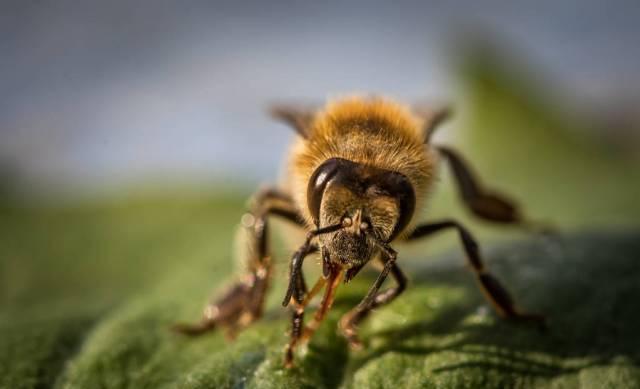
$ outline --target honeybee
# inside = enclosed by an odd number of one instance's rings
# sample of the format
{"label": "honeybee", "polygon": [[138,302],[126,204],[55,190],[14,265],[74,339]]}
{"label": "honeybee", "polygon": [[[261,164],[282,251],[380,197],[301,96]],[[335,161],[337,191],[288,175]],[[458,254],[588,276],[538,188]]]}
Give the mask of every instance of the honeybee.
{"label": "honeybee", "polygon": [[[295,348],[309,339],[325,317],[334,300],[336,290],[342,280],[348,284],[368,262],[377,264],[381,271],[361,302],[341,318],[338,326],[352,348],[363,347],[358,335],[358,326],[374,309],[392,301],[406,289],[407,279],[397,261],[397,253],[392,246],[395,242],[416,240],[446,230],[455,230],[483,294],[502,317],[542,322],[543,316],[519,310],[506,290],[483,264],[477,243],[468,229],[453,219],[419,224],[421,209],[435,180],[438,161],[449,163],[459,188],[462,201],[475,216],[488,221],[517,225],[527,223],[514,202],[503,195],[485,189],[475,177],[465,160],[453,148],[431,144],[433,131],[451,114],[446,108],[418,114],[402,104],[381,98],[352,97],[331,101],[320,111],[279,107],[273,108],[272,115],[291,126],[298,135],[289,152],[285,183],[282,187],[260,191],[254,198],[251,211],[242,218],[248,229],[251,249],[246,259],[246,274],[220,297],[206,306],[202,320],[194,325],[177,325],[175,330],[195,336],[217,327],[225,327],[230,337],[261,317],[273,270],[268,241],[268,219],[272,216],[283,218],[306,232],[306,239],[291,257],[288,285],[282,306],[292,306],[290,339],[285,349],[284,365],[293,366]],[[319,252],[322,265],[322,274],[311,289],[307,288],[302,267],[305,257]],[[324,287],[324,293],[314,316],[305,325],[304,314],[309,303]],[[396,285],[380,291],[383,282],[390,274]]]}

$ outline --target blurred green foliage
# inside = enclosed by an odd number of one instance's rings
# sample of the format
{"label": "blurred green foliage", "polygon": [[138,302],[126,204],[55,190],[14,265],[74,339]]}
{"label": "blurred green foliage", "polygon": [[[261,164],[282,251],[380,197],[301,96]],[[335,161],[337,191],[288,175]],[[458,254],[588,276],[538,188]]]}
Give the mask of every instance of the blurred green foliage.
{"label": "blurred green foliage", "polygon": [[[532,240],[485,250],[495,273],[505,281],[523,307],[543,311],[551,318],[548,332],[504,322],[488,311],[458,251],[429,262],[405,262],[413,283],[402,298],[373,315],[362,331],[369,345],[364,352],[350,353],[335,329],[339,315],[358,302],[375,275],[369,271],[341,290],[333,311],[293,370],[282,369],[282,347],[286,341],[287,313],[271,298],[267,317],[230,343],[216,333],[197,339],[186,339],[170,333],[167,328],[175,321],[198,317],[205,291],[227,280],[230,269],[232,226],[241,207],[234,198],[184,201],[157,201],[58,211],[16,212],[9,228],[3,223],[2,312],[0,316],[0,388],[56,387],[61,388],[125,388],[316,387],[479,387],[620,387],[640,385],[640,336],[636,330],[640,322],[635,305],[640,292],[640,263],[634,259],[640,247],[637,231],[577,235],[554,242]],[[8,268],[7,257],[35,267],[21,272]],[[278,267],[277,278],[284,280],[284,266]],[[271,297],[281,296],[282,282]],[[83,258],[80,265],[64,258]]]}
{"label": "blurred green foliage", "polygon": [[[543,80],[541,76],[520,61],[508,59],[488,47],[481,46],[470,52],[468,60],[461,61],[460,72],[466,98],[466,114],[460,126],[461,149],[474,161],[478,171],[500,189],[508,190],[525,206],[529,214],[566,227],[588,227],[600,225],[637,225],[640,218],[640,144],[635,153],[618,152],[604,141],[606,133],[614,130],[593,122],[595,114],[579,116],[572,105],[562,98],[567,91],[558,90],[558,83]],[[640,132],[640,127],[625,132]]]}
{"label": "blurred green foliage", "polygon": [[[549,314],[552,328],[546,333],[500,321],[486,308],[458,249],[429,263],[408,258],[424,256],[426,245],[416,245],[400,253],[413,283],[404,296],[378,312],[363,327],[363,336],[369,343],[367,350],[352,354],[335,330],[339,315],[358,302],[375,275],[366,272],[339,292],[336,306],[292,371],[280,367],[288,325],[287,312],[277,306],[286,278],[286,265],[277,268],[267,316],[230,344],[217,332],[196,340],[183,339],[168,332],[170,323],[197,318],[208,291],[230,280],[234,229],[244,206],[247,193],[139,197],[63,206],[19,206],[8,202],[0,208],[0,388],[160,388],[283,387],[640,387],[640,338],[636,330],[640,325],[635,302],[640,298],[638,241],[640,170],[635,159],[610,152],[600,144],[582,136],[581,122],[564,116],[521,76],[511,76],[493,56],[477,55],[462,65],[462,78],[468,98],[464,116],[457,123],[459,144],[487,186],[515,195],[531,217],[552,222],[563,231],[598,227],[595,232],[578,234],[550,242],[486,224],[472,223],[484,242],[497,237],[519,237],[520,243],[483,246],[492,268],[513,291],[521,305]],[[426,213],[432,219],[447,216],[470,219],[455,198],[452,184],[446,174]],[[455,241],[452,236],[447,243],[429,247],[430,254]]]}

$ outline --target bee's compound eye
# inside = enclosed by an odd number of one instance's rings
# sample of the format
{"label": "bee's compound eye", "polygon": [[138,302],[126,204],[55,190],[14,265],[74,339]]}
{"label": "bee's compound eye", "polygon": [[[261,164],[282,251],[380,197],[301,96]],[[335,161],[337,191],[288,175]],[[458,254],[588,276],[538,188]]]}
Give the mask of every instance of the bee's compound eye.
{"label": "bee's compound eye", "polygon": [[351,218],[349,217],[344,217],[342,221],[342,225],[345,227],[347,227],[351,226],[353,222]]}

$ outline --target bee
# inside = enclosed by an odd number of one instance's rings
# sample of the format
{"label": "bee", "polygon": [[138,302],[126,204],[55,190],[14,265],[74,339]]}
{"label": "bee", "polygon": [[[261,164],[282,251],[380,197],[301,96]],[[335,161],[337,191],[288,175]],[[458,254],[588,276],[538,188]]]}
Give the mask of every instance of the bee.
{"label": "bee", "polygon": [[[421,209],[434,183],[439,163],[445,162],[450,166],[464,204],[476,217],[492,222],[524,226],[527,222],[514,202],[504,195],[485,189],[461,155],[450,147],[434,145],[431,140],[434,130],[451,115],[447,108],[418,113],[394,101],[376,97],[351,97],[331,101],[321,110],[274,107],[273,116],[291,126],[298,135],[289,152],[285,181],[281,187],[262,190],[254,198],[250,213],[243,215],[243,222],[249,229],[250,251],[245,259],[246,271],[239,281],[207,306],[200,323],[176,325],[175,330],[190,335],[201,334],[217,327],[224,327],[230,338],[261,317],[273,270],[273,262],[268,245],[269,217],[281,217],[306,232],[306,238],[292,256],[289,265],[289,279],[282,306],[291,306],[290,339],[285,349],[284,363],[287,368],[293,366],[295,347],[308,341],[325,317],[334,300],[340,282],[348,283],[370,262],[382,270],[360,303],[340,318],[339,328],[351,347],[358,350],[362,346],[357,327],[373,310],[395,300],[407,287],[407,278],[399,265],[394,243],[418,240],[446,230],[456,231],[471,268],[484,295],[500,315],[506,318],[541,322],[544,316],[522,311],[516,307],[509,293],[483,264],[479,247],[470,231],[457,221],[452,219],[421,223]],[[322,274],[311,289],[307,288],[302,266],[305,258],[314,253],[320,254]],[[305,311],[312,299],[324,289],[322,299],[310,322],[304,323]],[[395,280],[395,286],[380,290],[389,275]]]}

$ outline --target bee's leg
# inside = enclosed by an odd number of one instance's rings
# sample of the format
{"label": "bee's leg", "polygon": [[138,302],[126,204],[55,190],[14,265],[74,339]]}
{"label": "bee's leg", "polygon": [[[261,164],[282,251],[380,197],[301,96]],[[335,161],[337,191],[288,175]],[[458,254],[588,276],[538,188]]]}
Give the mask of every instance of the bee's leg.
{"label": "bee's leg", "polygon": [[309,302],[319,291],[326,283],[325,277],[320,277],[313,289],[308,294],[307,291],[302,269],[303,262],[307,255],[318,250],[317,245],[311,243],[314,233],[309,233],[305,242],[293,255],[290,266],[290,270],[289,283],[282,305],[286,307],[291,303],[293,305],[292,314],[292,322],[291,326],[290,341],[287,345],[285,351],[285,359],[284,363],[287,368],[293,366],[293,357],[295,348],[303,336],[304,320],[304,311]]}
{"label": "bee's leg", "polygon": [[292,322],[290,337],[290,340],[285,349],[285,362],[284,360],[285,367],[293,367],[293,357],[295,348],[301,339],[303,334],[304,323],[303,321],[305,308],[313,298],[326,284],[326,278],[320,277],[312,289],[312,290],[305,294],[304,298],[301,302],[293,301]]}
{"label": "bee's leg", "polygon": [[[376,282],[365,299],[356,307],[344,315],[340,321],[340,329],[352,348],[357,349],[363,348],[358,335],[358,324],[368,316],[371,310],[391,302],[403,292],[407,286],[407,278],[395,261],[388,260],[384,262],[383,274],[387,268],[397,285],[395,287],[387,289],[381,292],[377,292],[378,288],[382,285],[382,282]],[[375,293],[371,299],[372,292]]]}
{"label": "bee's leg", "polygon": [[[342,271],[339,267],[334,267],[326,279],[321,276],[315,285],[300,304],[294,302],[295,309],[292,318],[292,328],[290,342],[286,345],[284,363],[285,367],[292,367],[295,347],[302,342],[308,341],[325,317],[328,311],[332,305],[335,297],[335,293],[340,282]],[[326,284],[325,292],[321,302],[311,322],[305,327],[303,322],[304,310],[311,300]]]}
{"label": "bee's leg", "polygon": [[329,274],[326,280],[327,286],[323,298],[310,323],[305,328],[303,339],[305,341],[309,340],[315,332],[326,316],[333,303],[337,288],[343,275],[342,269],[336,266],[332,266]]}
{"label": "bee's leg", "polygon": [[285,367],[291,367],[293,362],[293,352],[296,345],[302,334],[302,330],[304,317],[304,310],[309,300],[302,267],[304,260],[310,253],[317,251],[317,245],[311,243],[311,236],[310,234],[304,244],[293,254],[290,266],[290,271],[289,284],[282,305],[286,307],[291,303],[293,303],[290,341],[286,347],[285,352]]}
{"label": "bee's leg", "polygon": [[502,194],[499,194],[484,188],[477,177],[473,174],[472,170],[460,154],[448,147],[439,146],[437,149],[446,159],[451,167],[456,182],[457,182],[462,200],[473,213],[475,215],[483,219],[499,223],[510,224],[517,225],[532,230],[540,232],[550,232],[552,229],[547,226],[529,221],[524,218],[515,201]]}
{"label": "bee's leg", "polygon": [[173,326],[174,330],[189,335],[198,335],[220,326],[226,328],[228,337],[233,338],[237,332],[261,317],[266,293],[269,286],[269,280],[272,269],[272,261],[269,251],[267,218],[271,215],[276,215],[303,227],[302,217],[298,215],[290,198],[285,194],[272,190],[261,191],[254,199],[253,211],[243,216],[243,224],[249,231],[249,256],[245,259],[247,271],[236,284],[232,285],[224,294],[207,305],[200,322],[195,324],[180,324]]}
{"label": "bee's leg", "polygon": [[318,246],[311,243],[312,239],[320,234],[329,233],[337,230],[343,228],[342,223],[337,224],[324,227],[309,232],[304,243],[293,255],[291,261],[289,283],[282,305],[286,307],[293,302],[294,310],[292,316],[292,322],[291,339],[285,350],[285,367],[292,367],[294,350],[299,341],[305,334],[302,333],[304,312],[305,307],[317,292],[329,281],[329,285],[326,290],[321,306],[315,315],[312,324],[321,321],[332,303],[336,287],[342,272],[340,268],[331,266],[326,278],[323,275],[309,293],[307,292],[302,271],[303,262],[307,255],[318,250]]}
{"label": "bee's leg", "polygon": [[256,280],[253,275],[248,274],[239,282],[228,289],[218,298],[210,303],[205,307],[201,321],[195,324],[177,324],[173,326],[173,330],[188,335],[194,336],[202,334],[219,327],[225,327],[227,331],[226,336],[232,340],[237,332],[238,322],[246,308],[246,302],[250,300],[253,287]]}
{"label": "bee's leg", "polygon": [[303,300],[307,291],[306,285],[302,271],[302,266],[306,256],[317,251],[319,246],[310,243],[310,236],[301,247],[293,254],[290,265],[290,270],[289,283],[282,303],[283,307],[287,307],[292,300],[299,305]]}
{"label": "bee's leg", "polygon": [[479,250],[478,244],[468,230],[454,220],[446,220],[441,222],[419,225],[407,238],[407,240],[415,240],[448,229],[453,229],[457,230],[468,260],[475,274],[483,293],[487,299],[501,316],[507,318],[528,321],[544,322],[544,316],[539,314],[526,313],[521,311],[516,308],[512,298],[508,292],[494,276],[490,274],[483,264]]}

